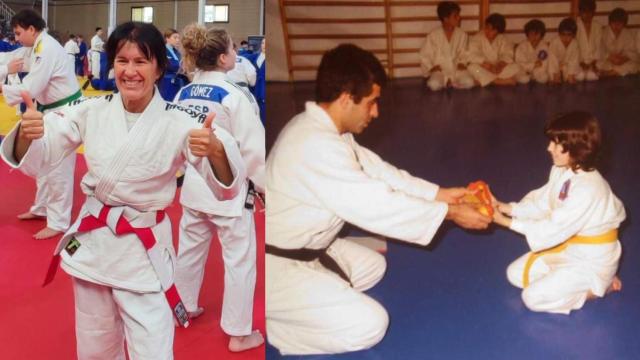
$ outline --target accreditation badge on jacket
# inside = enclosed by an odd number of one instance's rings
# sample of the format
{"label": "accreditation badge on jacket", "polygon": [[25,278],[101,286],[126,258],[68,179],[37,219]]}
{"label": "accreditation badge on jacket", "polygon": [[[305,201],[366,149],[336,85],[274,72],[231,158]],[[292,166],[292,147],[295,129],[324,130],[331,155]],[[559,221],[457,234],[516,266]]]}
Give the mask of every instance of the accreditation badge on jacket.
{"label": "accreditation badge on jacket", "polygon": [[567,198],[570,186],[570,179],[568,180],[566,180],[563,184],[559,194],[559,200],[563,201],[564,200]]}

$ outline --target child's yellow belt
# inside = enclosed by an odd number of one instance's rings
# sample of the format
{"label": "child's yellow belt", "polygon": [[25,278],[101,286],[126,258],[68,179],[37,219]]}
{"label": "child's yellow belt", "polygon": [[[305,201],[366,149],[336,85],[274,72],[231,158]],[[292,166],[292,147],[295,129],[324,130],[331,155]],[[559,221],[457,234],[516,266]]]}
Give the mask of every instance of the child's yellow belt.
{"label": "child's yellow belt", "polygon": [[549,254],[561,252],[571,244],[602,244],[615,242],[618,238],[618,229],[613,229],[602,234],[594,236],[581,236],[577,235],[572,237],[568,240],[552,248],[536,252],[531,253],[525,265],[523,275],[523,287],[527,287],[529,284],[529,275],[530,269],[535,260],[541,256]]}

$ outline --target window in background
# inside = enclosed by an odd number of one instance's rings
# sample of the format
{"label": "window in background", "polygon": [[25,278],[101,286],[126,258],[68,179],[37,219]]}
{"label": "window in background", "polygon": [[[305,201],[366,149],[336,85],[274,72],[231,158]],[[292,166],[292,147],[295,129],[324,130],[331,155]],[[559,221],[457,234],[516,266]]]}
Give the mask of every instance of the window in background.
{"label": "window in background", "polygon": [[205,9],[204,18],[205,23],[229,23],[229,5],[205,5]]}
{"label": "window in background", "polygon": [[153,21],[153,7],[132,7],[131,10],[131,20],[134,21],[138,21],[148,23],[152,23]]}

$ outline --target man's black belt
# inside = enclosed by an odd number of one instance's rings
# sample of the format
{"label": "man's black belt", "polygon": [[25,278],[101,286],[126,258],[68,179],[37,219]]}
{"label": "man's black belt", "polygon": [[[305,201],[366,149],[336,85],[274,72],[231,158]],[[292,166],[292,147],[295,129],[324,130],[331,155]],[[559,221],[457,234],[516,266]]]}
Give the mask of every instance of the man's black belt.
{"label": "man's black belt", "polygon": [[309,262],[318,259],[321,264],[327,269],[332,271],[338,275],[352,286],[349,278],[342,268],[339,265],[326,251],[328,249],[309,249],[305,248],[299,249],[284,249],[276,247],[272,245],[266,244],[266,253],[276,256],[296,260]]}

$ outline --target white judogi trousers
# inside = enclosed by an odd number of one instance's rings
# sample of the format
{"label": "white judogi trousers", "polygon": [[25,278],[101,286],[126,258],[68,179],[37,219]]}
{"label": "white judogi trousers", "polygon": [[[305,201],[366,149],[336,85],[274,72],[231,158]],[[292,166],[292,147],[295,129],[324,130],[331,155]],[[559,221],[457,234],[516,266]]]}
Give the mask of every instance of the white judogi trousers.
{"label": "white judogi trousers", "polygon": [[522,68],[516,77],[517,82],[521,84],[525,84],[529,83],[533,79],[536,83],[546,84],[549,80],[549,76],[548,72],[545,67],[536,67],[529,74]]}
{"label": "white judogi trousers", "polygon": [[224,332],[232,336],[243,336],[251,334],[252,330],[253,310],[253,301],[256,278],[256,242],[255,225],[252,211],[243,207],[242,216],[236,217],[219,216],[198,212],[183,206],[183,215],[180,222],[178,259],[176,269],[176,285],[187,310],[191,312],[197,309],[199,295],[203,280],[205,265],[210,246],[211,239],[216,229],[221,245],[225,271],[221,326]]}
{"label": "white judogi trousers", "polygon": [[131,360],[168,360],[173,359],[174,320],[170,309],[167,305],[167,301],[163,292],[139,293],[101,285],[72,277],[75,301],[76,333],[78,360],[125,360],[124,341],[126,335],[128,355]]}
{"label": "white judogi trousers", "polygon": [[98,79],[100,78],[100,56],[101,52],[97,51],[91,51],[90,61],[91,63],[91,68],[90,70],[93,77],[93,78]]}
{"label": "white judogi trousers", "polygon": [[474,81],[471,75],[468,71],[464,70],[454,70],[452,75],[445,75],[445,73],[441,71],[436,71],[432,73],[427,81],[428,87],[433,91],[437,91],[445,87],[446,87],[448,81],[451,80],[452,86],[457,89],[471,89],[474,85]]}
{"label": "white judogi trousers", "polygon": [[51,172],[39,175],[36,179],[36,183],[37,189],[34,202],[29,211],[35,215],[47,217],[47,228],[64,232],[69,228],[71,221],[71,215],[73,196],[74,174],[77,154],[75,152],[64,158]]}
{"label": "white judogi trousers", "polygon": [[471,75],[483,87],[488,85],[497,79],[507,79],[516,76],[520,72],[520,68],[517,64],[513,63],[508,64],[499,74],[495,74],[483,68],[480,64],[473,63],[468,65],[468,70]]}
{"label": "white judogi trousers", "polygon": [[380,281],[386,271],[386,262],[383,256],[372,250],[344,239],[337,239],[327,250],[329,255],[334,258],[351,280],[353,288],[335,273],[323,267],[318,261],[306,262],[289,259],[266,254],[266,309],[268,341],[283,354],[321,354],[340,353],[370,348],[379,342],[385,335],[389,321],[387,312],[377,301],[362,293]]}
{"label": "white judogi trousers", "polygon": [[[587,268],[580,270],[580,264],[575,264],[575,257],[565,252],[544,255],[535,260],[531,266],[529,274],[530,285],[522,290],[522,298],[525,305],[532,311],[568,314],[573,310],[581,309],[592,289],[594,272]],[[523,288],[523,274],[526,262],[531,253],[527,253],[511,263],[507,269],[507,277],[510,283],[517,287]],[[610,267],[608,271],[600,274],[608,279],[609,285],[615,276],[617,268],[617,260],[614,266]],[[618,245],[618,254],[620,250]]]}

